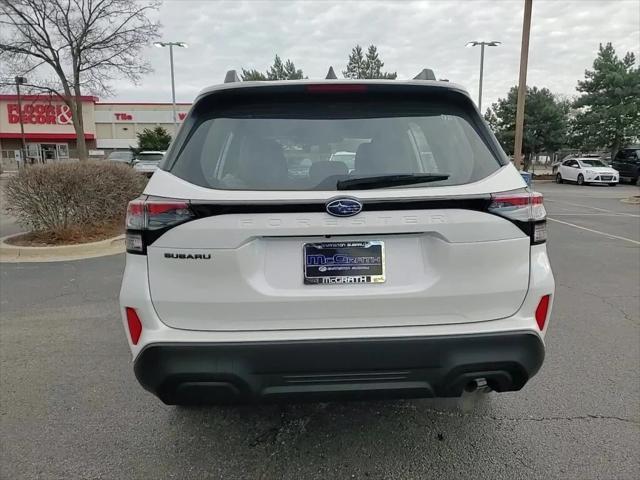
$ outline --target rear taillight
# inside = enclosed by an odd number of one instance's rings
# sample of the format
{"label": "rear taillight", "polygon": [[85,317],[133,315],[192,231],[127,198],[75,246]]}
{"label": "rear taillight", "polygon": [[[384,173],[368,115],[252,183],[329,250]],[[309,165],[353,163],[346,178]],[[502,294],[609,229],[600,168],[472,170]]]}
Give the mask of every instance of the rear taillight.
{"label": "rear taillight", "polygon": [[543,202],[543,195],[537,192],[521,191],[492,194],[491,198],[491,202],[488,208],[489,212],[505,218],[513,222],[526,233],[531,237],[531,244],[538,244],[543,243],[547,240],[546,223],[546,212]]}
{"label": "rear taillight", "polygon": [[141,197],[130,202],[127,209],[126,222],[126,249],[128,253],[146,254],[146,247],[170,228],[193,219],[194,215],[187,201],[181,200],[147,197]]}
{"label": "rear taillight", "polygon": [[535,314],[536,322],[541,332],[543,330],[547,319],[548,312],[550,300],[550,295],[544,295],[541,299],[536,309]]}

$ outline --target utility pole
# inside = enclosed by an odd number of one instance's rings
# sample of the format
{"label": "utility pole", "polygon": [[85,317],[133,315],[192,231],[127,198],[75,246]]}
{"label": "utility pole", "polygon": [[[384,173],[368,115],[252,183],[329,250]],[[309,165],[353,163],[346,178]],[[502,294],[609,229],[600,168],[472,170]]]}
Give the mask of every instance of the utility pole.
{"label": "utility pole", "polygon": [[18,107],[19,121],[21,136],[22,149],[21,154],[21,158],[23,166],[26,166],[27,148],[24,127],[22,111],[22,102],[21,98],[20,85],[28,83],[26,77],[16,76],[15,79]]}
{"label": "utility pole", "polygon": [[519,77],[515,132],[514,159],[515,166],[521,171],[523,168],[523,158],[522,154],[523,132],[524,115],[526,92],[526,83],[528,60],[529,44],[531,20],[532,4],[532,0],[525,0],[522,36],[521,55]]}

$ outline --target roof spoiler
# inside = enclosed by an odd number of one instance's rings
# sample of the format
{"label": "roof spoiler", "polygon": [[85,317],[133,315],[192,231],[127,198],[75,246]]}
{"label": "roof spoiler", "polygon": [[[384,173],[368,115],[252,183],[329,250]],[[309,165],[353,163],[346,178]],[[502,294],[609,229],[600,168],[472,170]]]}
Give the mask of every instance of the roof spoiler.
{"label": "roof spoiler", "polygon": [[224,83],[229,83],[240,82],[241,80],[238,76],[238,75],[235,69],[231,69],[233,70],[228,70],[226,74],[224,79]]}
{"label": "roof spoiler", "polygon": [[419,74],[414,77],[414,80],[431,80],[435,81],[436,79],[435,75],[433,71],[433,70],[425,68]]}

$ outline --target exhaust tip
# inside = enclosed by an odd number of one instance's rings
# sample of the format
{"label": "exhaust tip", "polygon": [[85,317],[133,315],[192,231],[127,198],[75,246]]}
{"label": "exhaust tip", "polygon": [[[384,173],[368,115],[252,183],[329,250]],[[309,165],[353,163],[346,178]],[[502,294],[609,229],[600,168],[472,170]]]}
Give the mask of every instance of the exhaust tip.
{"label": "exhaust tip", "polygon": [[475,392],[478,388],[477,382],[474,380],[472,380],[465,385],[464,390],[466,392],[470,393]]}
{"label": "exhaust tip", "polygon": [[464,391],[470,393],[480,390],[486,391],[490,388],[487,381],[485,377],[481,377],[472,380],[465,385]]}

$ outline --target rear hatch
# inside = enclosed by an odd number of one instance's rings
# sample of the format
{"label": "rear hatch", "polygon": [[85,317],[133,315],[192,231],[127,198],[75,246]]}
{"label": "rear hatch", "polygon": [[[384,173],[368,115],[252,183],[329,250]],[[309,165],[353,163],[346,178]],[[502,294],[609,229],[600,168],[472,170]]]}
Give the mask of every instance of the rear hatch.
{"label": "rear hatch", "polygon": [[[162,322],[183,329],[241,331],[378,327],[445,324],[485,321],[510,316],[520,308],[528,289],[530,236],[522,225],[492,212],[492,193],[523,188],[524,183],[513,167],[509,165],[466,95],[453,89],[382,85],[336,84],[329,87],[298,84],[294,86],[249,87],[212,92],[198,99],[163,166],[152,178],[141,202],[151,228],[142,234],[141,245],[147,256],[151,299]],[[346,165],[331,155],[340,151],[356,152],[354,165]]]}

